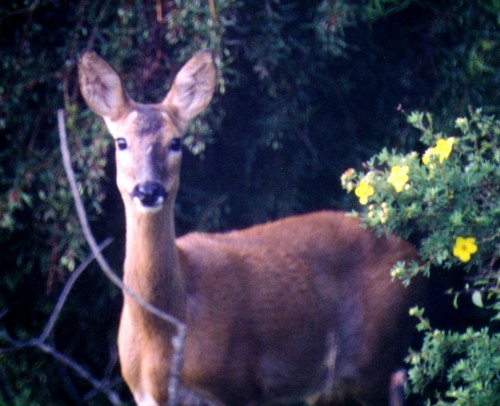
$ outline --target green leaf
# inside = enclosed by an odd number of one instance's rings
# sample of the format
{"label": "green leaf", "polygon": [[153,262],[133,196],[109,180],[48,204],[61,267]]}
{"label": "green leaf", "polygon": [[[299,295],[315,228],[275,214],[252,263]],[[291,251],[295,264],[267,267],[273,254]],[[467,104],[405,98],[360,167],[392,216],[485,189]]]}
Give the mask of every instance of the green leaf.
{"label": "green leaf", "polygon": [[473,292],[472,297],[472,302],[478,307],[483,308],[483,306],[482,295],[480,291],[477,290]]}

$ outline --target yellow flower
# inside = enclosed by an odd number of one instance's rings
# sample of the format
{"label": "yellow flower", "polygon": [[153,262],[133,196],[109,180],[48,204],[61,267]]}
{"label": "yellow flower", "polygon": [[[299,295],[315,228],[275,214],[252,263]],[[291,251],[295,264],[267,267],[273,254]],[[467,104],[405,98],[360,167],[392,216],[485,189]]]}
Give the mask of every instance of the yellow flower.
{"label": "yellow flower", "polygon": [[448,158],[451,153],[454,141],[454,137],[450,137],[446,139],[439,139],[437,142],[435,147],[427,149],[422,158],[422,162],[426,165],[430,164],[429,163],[430,155],[437,155],[439,158],[439,162],[442,163],[444,159]]}
{"label": "yellow flower", "polygon": [[457,237],[455,243],[453,250],[453,255],[459,258],[463,262],[468,262],[473,254],[477,252],[477,246],[475,243],[475,238],[471,237],[463,238],[465,237]]}
{"label": "yellow flower", "polygon": [[393,186],[398,193],[402,191],[409,179],[408,175],[409,167],[405,165],[406,166],[395,166],[391,168],[391,172],[388,178],[388,182]]}
{"label": "yellow flower", "polygon": [[422,158],[422,163],[423,161],[424,165],[428,165],[429,163],[430,158],[434,153],[434,148],[430,148],[428,149],[427,149]]}
{"label": "yellow flower", "polygon": [[434,153],[438,154],[439,156],[439,162],[443,162],[444,159],[448,158],[452,150],[453,142],[454,144],[454,137],[450,137],[445,140],[446,139],[440,139],[438,140],[436,145],[434,148]]}
{"label": "yellow flower", "polygon": [[362,179],[360,183],[359,184],[355,189],[355,195],[359,198],[360,204],[365,205],[366,205],[368,201],[368,197],[374,194],[375,192],[373,188],[367,181],[363,180]]}

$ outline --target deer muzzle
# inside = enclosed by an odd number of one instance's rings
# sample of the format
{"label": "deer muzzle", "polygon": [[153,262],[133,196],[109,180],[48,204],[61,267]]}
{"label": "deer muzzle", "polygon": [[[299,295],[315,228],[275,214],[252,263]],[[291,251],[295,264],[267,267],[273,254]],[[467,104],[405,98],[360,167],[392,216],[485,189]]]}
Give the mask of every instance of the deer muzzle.
{"label": "deer muzzle", "polygon": [[136,185],[131,194],[132,199],[138,209],[143,212],[151,212],[153,213],[158,211],[162,208],[163,204],[166,199],[168,194],[164,187],[160,183],[154,182],[146,182]]}

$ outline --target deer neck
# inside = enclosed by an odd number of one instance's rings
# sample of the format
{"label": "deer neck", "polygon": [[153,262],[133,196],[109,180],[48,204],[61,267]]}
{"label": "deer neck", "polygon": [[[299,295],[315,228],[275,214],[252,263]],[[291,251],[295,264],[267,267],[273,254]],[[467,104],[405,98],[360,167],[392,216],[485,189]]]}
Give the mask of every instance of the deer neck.
{"label": "deer neck", "polygon": [[[166,312],[180,319],[184,319],[185,305],[185,293],[183,277],[181,271],[175,241],[175,230],[173,214],[173,207],[166,206],[160,212],[153,214],[138,213],[134,207],[126,207],[126,225],[127,229],[126,238],[126,252],[124,268],[124,281],[127,286],[149,303]],[[125,302],[131,310],[137,312],[146,319],[153,317],[131,298],[126,297]]]}

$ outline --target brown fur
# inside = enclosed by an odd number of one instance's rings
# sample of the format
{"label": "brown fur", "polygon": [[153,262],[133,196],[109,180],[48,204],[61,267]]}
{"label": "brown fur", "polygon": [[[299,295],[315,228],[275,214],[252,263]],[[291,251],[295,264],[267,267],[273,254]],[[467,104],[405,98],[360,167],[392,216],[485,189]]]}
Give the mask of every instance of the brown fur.
{"label": "brown fur", "polygon": [[[152,106],[136,104],[126,96],[115,72],[94,53],[84,54],[79,68],[82,93],[90,107],[104,118],[113,136],[127,140],[127,150],[117,152],[117,182],[126,208],[127,236],[124,282],[149,302],[185,322],[187,329],[182,386],[213,404],[246,405],[296,401],[308,399],[319,404],[339,404],[356,400],[363,405],[386,404],[391,373],[399,367],[407,342],[405,338],[408,328],[407,309],[416,299],[416,289],[404,289],[398,282],[391,282],[389,271],[396,261],[417,259],[412,245],[393,237],[379,238],[359,227],[357,221],[339,212],[322,212],[292,217],[243,230],[220,234],[191,233],[176,240],[173,214],[180,173],[180,154],[169,149],[170,143],[209,102],[215,86],[215,70],[210,53],[203,52],[194,56],[180,72],[164,102]],[[125,297],[119,335],[119,349],[123,375],[139,405],[162,405],[167,403],[167,385],[172,353],[171,338],[175,329],[147,312],[130,298]],[[133,199],[133,188],[145,182],[160,183],[168,195],[163,203],[153,207],[144,207]],[[148,117],[155,117],[155,123],[145,123]]]}

